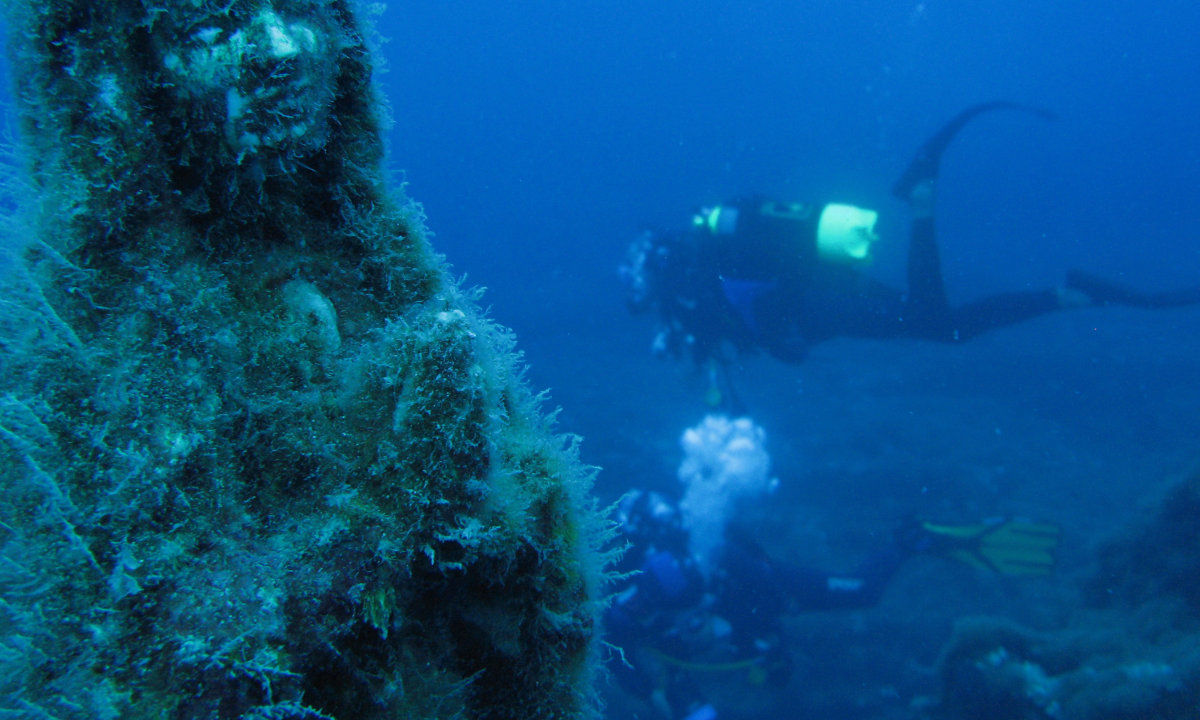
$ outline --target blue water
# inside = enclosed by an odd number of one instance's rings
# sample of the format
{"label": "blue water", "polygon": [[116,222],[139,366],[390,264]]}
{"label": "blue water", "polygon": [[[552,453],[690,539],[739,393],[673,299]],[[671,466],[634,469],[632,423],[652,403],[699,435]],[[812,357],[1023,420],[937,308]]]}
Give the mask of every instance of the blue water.
{"label": "blue water", "polygon": [[[615,272],[628,239],[642,226],[678,227],[697,206],[754,191],[789,199],[838,199],[880,209],[884,240],[871,273],[901,283],[908,211],[887,192],[918,144],[952,115],[975,101],[1004,98],[1046,106],[1060,114],[1056,123],[1004,112],[982,117],[960,135],[944,160],[938,212],[945,276],[954,303],[995,291],[1054,286],[1074,266],[1150,288],[1185,286],[1200,276],[1199,135],[1193,129],[1200,103],[1199,7],[1178,0],[1150,8],[1078,2],[877,3],[813,2],[601,4],[458,2],[391,6],[381,18],[388,69],[381,82],[393,105],[392,165],[427,212],[439,249],[470,284],[484,285],[494,317],[517,330],[536,386],[549,386],[564,409],[564,429],[585,434],[588,459],[608,468],[601,489],[613,493],[674,466],[674,438],[704,410],[686,369],[649,359],[650,319],[626,317]],[[1192,360],[1200,314],[1186,310],[1153,313],[1096,309],[1034,321],[957,348],[847,340],[820,347],[806,366],[788,367],[754,357],[740,378],[761,423],[772,417],[781,462],[794,452],[802,468],[778,468],[783,475],[807,472],[814,459],[797,450],[858,419],[898,436],[913,432],[922,417],[887,422],[889,395],[929,403],[979,429],[980,443],[1005,432],[969,408],[970,401],[993,401],[1027,424],[1041,416],[1084,438],[1136,436],[1139,449],[1186,457],[1195,421],[1186,410],[1196,372]],[[855,462],[877,462],[866,447]]]}
{"label": "blue water", "polygon": [[[1109,2],[797,2],[503,3],[477,1],[392,5],[382,17],[389,71],[382,80],[393,106],[392,163],[425,207],[439,249],[470,283],[484,285],[494,318],[516,330],[531,366],[530,380],[563,407],[561,429],[584,435],[583,458],[604,468],[597,489],[606,501],[636,487],[678,494],[679,434],[704,416],[704,379],[688,367],[650,358],[651,318],[626,315],[615,270],[630,237],[644,226],[679,227],[697,206],[756,191],[796,200],[841,200],[879,209],[884,240],[871,274],[901,284],[908,211],[887,193],[918,144],[959,110],[975,102],[1001,98],[1046,106],[1060,115],[1056,123],[1004,112],[982,117],[961,134],[944,158],[937,215],[946,280],[952,303],[994,292],[1056,286],[1069,268],[1082,268],[1150,289],[1190,285],[1200,278],[1200,133],[1194,131],[1200,105],[1200,6],[1178,0],[1146,6]],[[851,566],[908,513],[952,519],[1019,513],[1062,525],[1061,569],[1053,579],[1015,582],[932,561],[904,568],[875,611],[805,615],[789,621],[796,671],[785,689],[750,688],[726,678],[725,715],[755,717],[784,706],[813,717],[904,717],[938,686],[929,670],[956,617],[992,612],[1046,628],[1070,612],[1095,546],[1196,465],[1200,393],[1200,308],[1152,312],[1109,307],[1053,315],[952,347],[909,341],[838,340],[818,347],[800,367],[748,356],[735,375],[752,417],[764,427],[780,488],[773,500],[740,510],[770,552],[791,562],[834,568]],[[610,687],[614,717],[646,711]]]}

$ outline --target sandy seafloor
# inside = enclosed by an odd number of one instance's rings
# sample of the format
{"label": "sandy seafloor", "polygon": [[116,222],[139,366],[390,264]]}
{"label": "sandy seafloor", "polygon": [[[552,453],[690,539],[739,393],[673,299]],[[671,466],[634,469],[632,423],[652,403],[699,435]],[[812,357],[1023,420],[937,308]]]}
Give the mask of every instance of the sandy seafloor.
{"label": "sandy seafloor", "polygon": [[[765,356],[746,357],[737,377],[751,416],[765,428],[779,489],[772,500],[742,509],[741,520],[760,528],[760,540],[780,559],[835,569],[847,568],[886,539],[899,518],[911,513],[953,522],[997,515],[1015,515],[1054,521],[1064,530],[1057,574],[1049,578],[1001,578],[946,560],[919,557],[904,567],[875,610],[805,614],[788,620],[795,671],[787,688],[763,689],[730,677],[708,680],[725,717],[913,718],[939,685],[932,667],[957,617],[997,614],[1043,630],[1057,627],[1078,603],[1078,584],[1094,570],[1095,547],[1151,511],[1163,490],[1198,467],[1196,406],[1200,400],[1200,366],[1195,361],[1200,335],[1200,308],[1152,312],[1105,307],[1058,314],[984,336],[965,345],[841,340],[817,347],[803,366],[787,366]],[[686,364],[657,360],[648,355],[649,319],[623,317],[614,297],[565,300],[594,322],[560,325],[544,318],[519,333],[534,386],[550,387],[564,429],[584,435],[584,459],[602,467],[598,489],[605,501],[634,486],[674,490],[680,431],[703,418],[703,378]],[[609,717],[632,717],[640,710],[609,686]]]}

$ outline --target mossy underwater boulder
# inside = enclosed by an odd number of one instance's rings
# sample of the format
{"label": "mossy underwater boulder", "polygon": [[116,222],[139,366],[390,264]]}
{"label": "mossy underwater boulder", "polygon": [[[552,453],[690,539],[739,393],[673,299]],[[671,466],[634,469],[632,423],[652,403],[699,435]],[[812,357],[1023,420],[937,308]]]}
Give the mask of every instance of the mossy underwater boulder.
{"label": "mossy underwater boulder", "polygon": [[421,210],[388,183],[382,170],[384,113],[373,83],[369,31],[356,4],[345,0],[185,0],[157,5],[139,0],[4,0],[22,140],[8,184],[18,200],[5,228],[22,246],[4,283],[0,321],[0,715],[35,718],[571,718],[590,714],[605,525],[588,497],[591,475],[524,385],[510,335],[486,319],[430,249]]}

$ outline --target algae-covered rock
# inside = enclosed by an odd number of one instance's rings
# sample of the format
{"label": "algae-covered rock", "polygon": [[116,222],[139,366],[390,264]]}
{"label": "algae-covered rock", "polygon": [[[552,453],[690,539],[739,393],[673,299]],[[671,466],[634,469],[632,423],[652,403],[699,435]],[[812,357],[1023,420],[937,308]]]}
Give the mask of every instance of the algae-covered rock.
{"label": "algae-covered rock", "polygon": [[388,185],[381,169],[383,112],[373,86],[369,33],[355,4],[344,0],[103,0],[6,0],[21,131],[19,210],[7,223],[23,245],[2,295],[0,378],[0,716],[36,718],[569,718],[589,713],[604,530],[587,494],[591,476],[524,387],[511,340],[452,282],[428,243],[421,210]]}

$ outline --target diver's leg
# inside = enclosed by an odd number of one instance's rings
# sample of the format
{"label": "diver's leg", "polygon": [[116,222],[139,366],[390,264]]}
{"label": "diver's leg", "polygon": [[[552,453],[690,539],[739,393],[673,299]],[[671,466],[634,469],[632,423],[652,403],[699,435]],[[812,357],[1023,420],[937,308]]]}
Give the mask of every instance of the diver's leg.
{"label": "diver's leg", "polygon": [[1047,290],[1005,293],[990,296],[947,311],[946,327],[951,328],[948,336],[932,336],[954,342],[964,341],[989,330],[1022,322],[1054,311],[1099,305],[1119,305],[1151,309],[1176,307],[1200,304],[1200,286],[1174,291],[1147,293],[1073,270],[1068,275],[1066,286]]}
{"label": "diver's leg", "polygon": [[956,342],[964,341],[989,330],[1014,324],[1061,309],[1078,305],[1069,294],[1065,294],[1062,289],[997,294],[964,305],[950,311],[952,332],[949,340]]}
{"label": "diver's leg", "polygon": [[1089,302],[1084,304],[1109,305],[1121,305],[1145,308],[1162,308],[1183,306],[1200,303],[1200,286],[1176,291],[1158,292],[1144,292],[1101,278],[1079,271],[1070,271],[1067,276],[1066,289],[1082,294]]}
{"label": "diver's leg", "polygon": [[1028,112],[1046,119],[1053,119],[1053,114],[1043,109],[1006,101],[993,101],[968,107],[943,126],[920,147],[903,174],[893,187],[893,195],[909,203],[913,213],[908,266],[908,313],[910,320],[907,334],[928,339],[952,340],[954,333],[942,277],[933,216],[935,187],[942,155],[956,135],[972,120],[982,114],[1004,109]]}
{"label": "diver's leg", "polygon": [[1082,297],[1069,287],[1052,290],[1006,293],[995,295],[952,309],[948,303],[941,271],[933,213],[934,181],[930,178],[914,187],[909,199],[913,215],[908,264],[909,293],[905,308],[909,317],[909,334],[920,338],[950,342],[961,342],[990,329],[1010,325],[1059,309],[1090,304],[1087,297]]}
{"label": "diver's leg", "polygon": [[952,309],[948,302],[942,277],[933,216],[933,181],[929,180],[917,186],[910,200],[913,215],[908,264],[909,295],[906,304],[910,335],[926,339],[950,342],[960,342],[991,329],[1017,323],[1062,308],[1088,304],[1086,297],[1081,300],[1068,289],[1007,293],[995,295]]}
{"label": "diver's leg", "polygon": [[933,177],[929,177],[914,186],[908,198],[912,214],[907,272],[908,294],[905,305],[908,334],[931,339],[944,339],[951,334],[949,307],[944,286],[933,211],[935,198],[935,181]]}

